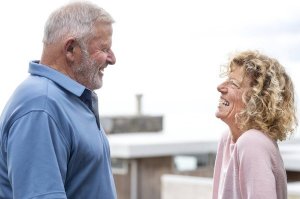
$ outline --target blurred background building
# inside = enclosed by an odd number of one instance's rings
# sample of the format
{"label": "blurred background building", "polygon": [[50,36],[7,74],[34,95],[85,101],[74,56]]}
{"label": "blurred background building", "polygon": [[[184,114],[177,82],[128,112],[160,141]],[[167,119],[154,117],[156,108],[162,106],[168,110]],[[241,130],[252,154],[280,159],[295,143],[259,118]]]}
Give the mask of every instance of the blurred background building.
{"label": "blurred background building", "polygon": [[[191,136],[180,137],[165,133],[162,125],[163,117],[160,115],[152,116],[142,113],[141,109],[142,107],[141,95],[136,95],[137,110],[135,115],[110,116],[102,117],[102,122],[104,127],[107,131],[111,147],[112,165],[115,180],[119,199],[196,199],[200,198],[205,199],[210,199],[212,196],[212,184],[213,172],[218,140],[218,137],[207,135],[200,138],[191,137]],[[294,139],[279,145],[287,171],[289,199],[300,199],[300,139]]]}

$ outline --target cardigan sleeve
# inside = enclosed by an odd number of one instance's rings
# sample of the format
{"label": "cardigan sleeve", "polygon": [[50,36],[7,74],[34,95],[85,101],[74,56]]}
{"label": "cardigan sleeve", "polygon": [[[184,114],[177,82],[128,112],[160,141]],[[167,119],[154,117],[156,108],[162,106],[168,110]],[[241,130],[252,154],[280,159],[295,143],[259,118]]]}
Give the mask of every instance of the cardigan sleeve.
{"label": "cardigan sleeve", "polygon": [[273,152],[275,148],[271,140],[267,137],[261,132],[257,131],[252,131],[244,133],[246,135],[241,136],[237,143],[237,148],[236,153],[239,166],[238,176],[240,180],[238,185],[241,191],[242,198],[252,199],[256,199],[277,198],[276,193],[276,186],[275,177],[273,172],[272,159]]}

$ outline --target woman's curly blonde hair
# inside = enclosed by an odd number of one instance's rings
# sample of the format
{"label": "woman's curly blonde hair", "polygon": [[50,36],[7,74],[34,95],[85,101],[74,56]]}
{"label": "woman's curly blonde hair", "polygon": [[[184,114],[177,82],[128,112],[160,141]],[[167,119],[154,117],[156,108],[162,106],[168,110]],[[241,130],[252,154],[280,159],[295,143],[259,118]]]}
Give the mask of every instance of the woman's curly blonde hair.
{"label": "woman's curly blonde hair", "polygon": [[250,89],[244,94],[242,99],[246,106],[240,113],[236,114],[236,121],[239,125],[240,129],[244,131],[251,129],[256,129],[260,130],[276,141],[281,140],[279,141],[285,140],[288,136],[294,132],[298,124],[296,114],[296,109],[294,91],[294,87],[291,79],[281,64],[275,59],[262,54],[257,51],[244,51],[235,54],[230,60],[226,70],[228,75],[235,67],[243,67],[245,72],[245,76],[250,79]]}

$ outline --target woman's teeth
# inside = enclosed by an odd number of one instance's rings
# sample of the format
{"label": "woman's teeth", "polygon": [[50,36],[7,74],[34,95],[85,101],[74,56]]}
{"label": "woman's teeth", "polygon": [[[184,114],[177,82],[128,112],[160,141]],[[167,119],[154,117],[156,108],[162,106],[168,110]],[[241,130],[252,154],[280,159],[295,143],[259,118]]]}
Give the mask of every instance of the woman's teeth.
{"label": "woman's teeth", "polygon": [[225,106],[229,106],[229,102],[225,100],[221,99],[220,98],[219,104],[221,104]]}

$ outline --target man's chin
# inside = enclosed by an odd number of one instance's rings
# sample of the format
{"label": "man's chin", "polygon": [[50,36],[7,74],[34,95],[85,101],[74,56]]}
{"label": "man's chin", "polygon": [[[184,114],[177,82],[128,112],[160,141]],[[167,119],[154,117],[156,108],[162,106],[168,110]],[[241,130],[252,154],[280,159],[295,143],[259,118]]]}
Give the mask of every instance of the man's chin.
{"label": "man's chin", "polygon": [[96,90],[102,88],[103,84],[102,81],[100,82],[98,82],[94,84],[92,88],[94,88],[91,90]]}

